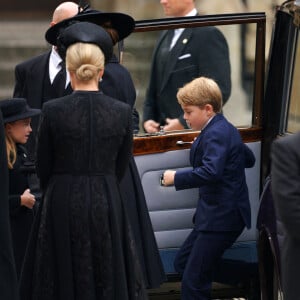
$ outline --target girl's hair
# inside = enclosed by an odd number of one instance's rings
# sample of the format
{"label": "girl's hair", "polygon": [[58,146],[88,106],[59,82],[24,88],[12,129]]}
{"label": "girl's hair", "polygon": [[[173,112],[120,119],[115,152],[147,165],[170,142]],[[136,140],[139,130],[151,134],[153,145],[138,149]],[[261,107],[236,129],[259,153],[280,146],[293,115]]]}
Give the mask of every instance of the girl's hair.
{"label": "girl's hair", "polygon": [[7,155],[8,167],[9,169],[13,169],[13,166],[16,161],[17,154],[16,153],[16,145],[14,141],[10,135],[9,136],[5,130],[6,147]]}
{"label": "girl's hair", "polygon": [[100,70],[104,69],[104,64],[105,60],[104,55],[100,48],[97,45],[88,43],[76,43],[68,47],[66,57],[66,66],[69,71],[75,73],[77,78],[81,81],[89,81],[97,77]]}
{"label": "girl's hair", "polygon": [[209,78],[203,77],[199,77],[188,83],[183,87],[179,89],[177,95],[178,103],[181,105],[193,105],[201,107],[201,108],[208,104],[212,105],[213,109],[215,113],[221,112],[222,106],[222,95],[221,91],[219,87],[215,81]]}

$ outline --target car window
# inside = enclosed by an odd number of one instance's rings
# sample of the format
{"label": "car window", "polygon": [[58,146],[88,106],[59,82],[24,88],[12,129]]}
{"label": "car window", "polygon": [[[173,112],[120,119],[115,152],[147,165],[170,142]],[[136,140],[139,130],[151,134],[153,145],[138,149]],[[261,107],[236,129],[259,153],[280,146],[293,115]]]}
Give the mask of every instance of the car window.
{"label": "car window", "polygon": [[[122,57],[122,63],[130,71],[137,91],[136,108],[140,116],[140,134],[144,134],[143,125],[143,107],[149,85],[151,74],[151,66],[155,47],[158,40],[165,30],[169,28],[183,28],[213,26],[219,30],[223,35],[227,43],[229,51],[229,60],[231,71],[231,90],[229,98],[223,108],[223,112],[227,119],[237,127],[246,128],[252,127],[254,124],[258,125],[259,108],[255,107],[255,103],[261,103],[261,92],[256,92],[255,88],[259,91],[260,85],[259,81],[263,80],[264,64],[260,62],[265,59],[264,54],[264,50],[257,52],[258,48],[262,49],[264,44],[264,14],[236,14],[230,16],[222,19],[219,21],[210,22],[210,16],[193,18],[163,19],[137,21],[137,26],[135,31],[131,36],[127,38]],[[199,52],[204,51],[205,43],[199,48]]]}

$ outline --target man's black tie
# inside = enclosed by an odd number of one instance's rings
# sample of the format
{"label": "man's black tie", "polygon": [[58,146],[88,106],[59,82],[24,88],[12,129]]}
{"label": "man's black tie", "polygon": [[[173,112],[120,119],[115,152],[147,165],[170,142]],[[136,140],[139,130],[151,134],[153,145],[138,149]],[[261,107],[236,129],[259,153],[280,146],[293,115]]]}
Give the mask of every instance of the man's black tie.
{"label": "man's black tie", "polygon": [[175,29],[170,29],[169,31],[168,29],[167,36],[167,43],[169,46],[169,51],[171,50],[171,46],[175,31],[173,30]]}
{"label": "man's black tie", "polygon": [[65,63],[62,61],[60,64],[61,68],[60,70],[55,77],[52,84],[53,91],[57,98],[58,97],[64,96],[66,83],[66,70]]}

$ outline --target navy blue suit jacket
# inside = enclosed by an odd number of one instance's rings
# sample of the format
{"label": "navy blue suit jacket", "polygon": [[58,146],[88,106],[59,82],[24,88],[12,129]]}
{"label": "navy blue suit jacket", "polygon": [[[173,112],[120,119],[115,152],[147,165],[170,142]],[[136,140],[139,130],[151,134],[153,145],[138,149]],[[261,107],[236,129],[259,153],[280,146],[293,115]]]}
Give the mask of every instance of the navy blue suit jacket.
{"label": "navy blue suit jacket", "polygon": [[199,198],[196,211],[194,218],[196,230],[207,231],[231,231],[240,230],[242,226],[251,227],[251,216],[249,199],[245,176],[245,168],[254,166],[255,158],[252,152],[242,141],[239,132],[233,125],[228,122],[222,114],[217,114],[202,131],[193,144],[190,153],[190,162],[193,168],[192,170],[177,170],[175,177],[175,186],[177,190],[199,187]]}

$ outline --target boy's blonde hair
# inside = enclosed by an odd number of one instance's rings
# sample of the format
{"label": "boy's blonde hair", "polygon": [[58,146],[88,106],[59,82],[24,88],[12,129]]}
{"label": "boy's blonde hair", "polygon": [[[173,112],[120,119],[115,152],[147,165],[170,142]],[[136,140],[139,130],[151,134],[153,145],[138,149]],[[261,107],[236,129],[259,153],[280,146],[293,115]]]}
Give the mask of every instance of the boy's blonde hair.
{"label": "boy's blonde hair", "polygon": [[208,104],[212,105],[213,109],[215,113],[221,112],[222,106],[222,95],[221,91],[219,87],[215,81],[209,78],[204,77],[200,77],[195,79],[188,83],[178,90],[177,97],[179,105],[192,105],[201,107],[201,108]]}
{"label": "boy's blonde hair", "polygon": [[82,81],[89,81],[97,77],[99,71],[104,69],[104,64],[105,60],[104,55],[100,48],[97,45],[88,43],[76,43],[68,47],[66,57],[66,66],[68,70],[75,73],[77,78]]}

